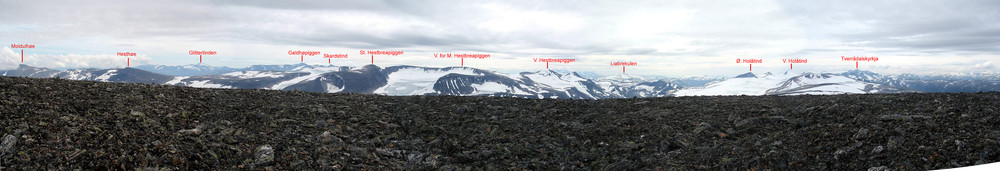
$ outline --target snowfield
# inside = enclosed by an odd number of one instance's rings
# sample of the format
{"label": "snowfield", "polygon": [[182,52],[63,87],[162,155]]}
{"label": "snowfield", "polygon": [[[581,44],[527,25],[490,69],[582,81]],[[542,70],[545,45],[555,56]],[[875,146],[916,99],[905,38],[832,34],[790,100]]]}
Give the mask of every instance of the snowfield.
{"label": "snowfield", "polygon": [[208,83],[211,81],[209,80],[199,80],[197,81],[191,81],[189,82],[191,83],[186,86],[201,88],[232,88],[231,86],[227,86],[220,84]]}
{"label": "snowfield", "polygon": [[304,76],[297,77],[286,81],[280,82],[276,84],[269,88],[275,90],[281,90],[289,86],[308,80],[313,80],[320,77],[323,74],[330,72],[338,71],[341,70],[337,67],[311,67],[313,68],[305,67],[300,67],[293,69],[293,71],[306,72],[310,73]]}
{"label": "snowfield", "polygon": [[775,74],[765,73],[764,76],[743,78],[733,78],[707,84],[707,86],[681,89],[675,92],[674,96],[706,96],[729,95],[801,95],[810,94],[814,95],[833,94],[843,94],[872,93],[877,91],[870,92],[866,92],[864,88],[872,84],[862,82],[839,75],[827,74],[801,73],[795,74],[787,73]]}
{"label": "snowfield", "polygon": [[225,76],[230,76],[237,77],[242,79],[255,78],[262,78],[266,77],[273,78],[278,78],[282,77],[281,72],[267,71],[240,71],[238,72],[234,72],[223,74]]}
{"label": "snowfield", "polygon": [[447,71],[443,69],[433,69],[411,68],[403,68],[388,74],[387,83],[385,86],[379,88],[374,91],[375,94],[392,95],[422,95],[428,93],[433,93],[433,85],[439,78],[451,73],[467,75],[483,75],[481,74],[477,74],[472,68],[453,68]]}

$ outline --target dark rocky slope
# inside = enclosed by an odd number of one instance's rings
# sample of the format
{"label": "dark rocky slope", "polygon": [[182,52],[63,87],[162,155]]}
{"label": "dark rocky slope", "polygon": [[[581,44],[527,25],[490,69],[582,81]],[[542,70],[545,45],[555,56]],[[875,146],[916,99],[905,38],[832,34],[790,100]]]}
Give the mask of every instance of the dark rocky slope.
{"label": "dark rocky slope", "polygon": [[432,96],[389,97],[373,95],[312,93],[287,91],[208,89],[142,84],[112,83],[5,77],[0,78],[0,169],[120,169],[149,168],[172,169],[261,169],[290,170],[327,168],[353,170],[366,168],[372,170],[438,168],[501,170],[514,169],[554,170],[625,169],[697,169],[734,170],[757,169],[862,170],[872,168],[915,170],[948,168],[994,162],[1000,160],[1000,93],[921,93],[815,96],[753,96],[650,98],[595,100],[546,100],[511,98]]}

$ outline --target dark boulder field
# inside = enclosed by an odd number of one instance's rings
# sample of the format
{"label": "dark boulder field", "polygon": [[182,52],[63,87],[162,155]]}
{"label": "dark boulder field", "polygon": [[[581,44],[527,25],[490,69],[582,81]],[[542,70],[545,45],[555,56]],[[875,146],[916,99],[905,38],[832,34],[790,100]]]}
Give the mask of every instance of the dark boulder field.
{"label": "dark boulder field", "polygon": [[438,96],[395,96],[311,93],[293,91],[210,89],[126,83],[113,83],[8,77],[0,78],[0,170],[69,170],[73,169],[118,170],[152,169],[159,170],[425,170],[706,170],[919,170],[961,167],[1000,161],[1000,93],[919,93],[842,95],[681,97],[593,100],[571,100]]}

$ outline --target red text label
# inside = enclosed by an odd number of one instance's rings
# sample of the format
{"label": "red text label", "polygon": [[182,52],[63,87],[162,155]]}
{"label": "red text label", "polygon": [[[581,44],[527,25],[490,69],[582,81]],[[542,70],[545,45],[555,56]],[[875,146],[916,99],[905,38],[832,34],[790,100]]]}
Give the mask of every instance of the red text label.
{"label": "red text label", "polygon": [[189,55],[216,55],[217,53],[218,52],[212,51],[198,51],[190,50],[189,53]]}
{"label": "red text label", "polygon": [[27,44],[11,44],[11,48],[35,48],[35,45]]}
{"label": "red text label", "polygon": [[320,52],[318,51],[309,51],[289,50],[288,53],[290,55],[299,55],[314,56],[320,54]]}
{"label": "red text label", "polygon": [[130,52],[117,52],[117,55],[120,56],[136,56],[136,53]]}

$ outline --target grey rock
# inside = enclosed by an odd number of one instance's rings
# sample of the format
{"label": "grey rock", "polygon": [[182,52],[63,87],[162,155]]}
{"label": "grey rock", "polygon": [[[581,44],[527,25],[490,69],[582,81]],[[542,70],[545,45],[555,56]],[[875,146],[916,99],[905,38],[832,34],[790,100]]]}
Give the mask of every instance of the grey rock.
{"label": "grey rock", "polygon": [[638,149],[639,148],[639,144],[636,143],[631,141],[626,141],[621,144],[622,147],[633,151]]}
{"label": "grey rock", "polygon": [[860,128],[853,137],[853,139],[861,139],[866,138],[870,136],[869,134],[869,130],[866,128]]}
{"label": "grey rock", "polygon": [[579,161],[588,162],[595,160],[597,157],[597,155],[592,153],[590,153],[583,151],[578,151],[572,156]]}
{"label": "grey rock", "polygon": [[470,111],[471,108],[467,105],[464,105],[460,107],[457,109],[458,114],[459,113],[464,113]]}
{"label": "grey rock", "polygon": [[439,169],[439,170],[444,171],[456,171],[461,170],[461,168],[457,166],[451,165],[445,165],[440,168]]}
{"label": "grey rock", "polygon": [[130,115],[135,116],[144,116],[144,113],[138,111],[134,111],[134,110],[130,112]]}
{"label": "grey rock", "polygon": [[349,152],[356,154],[364,154],[366,151],[366,149],[360,147],[354,146],[349,146],[348,149]]}
{"label": "grey rock", "polygon": [[376,151],[379,155],[393,157],[401,157],[401,151],[387,148],[376,148]]}
{"label": "grey rock", "polygon": [[693,131],[693,133],[696,134],[700,133],[705,130],[712,126],[711,125],[711,124],[703,122],[702,121]]}
{"label": "grey rock", "polygon": [[13,135],[8,135],[10,134],[3,136],[2,142],[0,142],[0,154],[6,155],[7,154],[12,154],[16,144],[17,144],[18,139]]}
{"label": "grey rock", "polygon": [[883,121],[910,121],[914,119],[922,119],[929,118],[928,116],[918,115],[899,115],[893,114],[895,115],[886,115],[880,116],[880,118],[879,119]]}
{"label": "grey rock", "polygon": [[845,147],[840,148],[834,152],[834,159],[839,159],[840,156],[846,154],[850,153],[859,147],[863,145],[863,142],[857,142],[853,144],[853,145]]}
{"label": "grey rock", "polygon": [[961,151],[964,146],[965,148],[966,143],[962,141],[958,140],[955,140],[956,145],[957,147],[957,151]]}
{"label": "grey rock", "polygon": [[440,139],[435,139],[428,143],[429,146],[435,146],[441,144],[442,140]]}
{"label": "grey rock", "polygon": [[72,161],[78,159],[76,158],[87,152],[87,150],[75,149],[77,150],[75,150],[71,152],[66,155],[67,160],[68,160]]}
{"label": "grey rock", "polygon": [[425,158],[424,159],[423,164],[433,166],[435,167],[438,166],[439,162],[439,157],[438,155],[434,155],[432,154]]}
{"label": "grey rock", "polygon": [[430,166],[435,167],[439,164],[439,160],[437,155],[430,155],[419,152],[412,152],[414,153],[410,153],[407,157],[407,161],[409,164],[421,166]]}
{"label": "grey rock", "polygon": [[330,131],[324,131],[324,132],[320,134],[317,138],[318,138],[320,142],[327,143],[338,143],[338,144],[343,142],[341,138],[332,135]]}
{"label": "grey rock", "polygon": [[873,154],[876,154],[881,152],[884,151],[884,147],[882,146],[877,146],[874,148],[873,149],[871,153]]}
{"label": "grey rock", "polygon": [[178,133],[185,135],[198,135],[202,133],[203,129],[203,128],[207,127],[203,124],[196,126],[196,128],[190,129],[179,130]]}
{"label": "grey rock", "polygon": [[317,120],[313,122],[315,123],[314,124],[319,127],[325,127],[329,126],[329,122],[328,124],[325,120]]}
{"label": "grey rock", "polygon": [[264,144],[266,145],[259,146],[256,151],[255,154],[256,158],[254,162],[255,164],[260,165],[271,163],[274,159],[274,150],[270,145]]}
{"label": "grey rock", "polygon": [[140,169],[138,168],[135,170],[148,171],[162,171],[171,170],[170,168],[164,167],[147,167],[143,168]]}
{"label": "grey rock", "polygon": [[991,148],[986,148],[981,151],[979,156],[980,160],[984,160],[992,156],[995,156],[997,153]]}
{"label": "grey rock", "polygon": [[407,162],[411,164],[420,164],[424,159],[426,157],[425,154],[418,152],[412,152],[414,153],[410,153],[407,157]]}
{"label": "grey rock", "polygon": [[194,129],[189,129],[179,130],[178,133],[186,135],[197,135],[202,133],[202,130],[201,130],[197,128],[192,128]]}
{"label": "grey rock", "polygon": [[293,119],[292,119],[282,118],[284,119],[280,119],[276,120],[276,123],[283,124],[293,124],[298,123],[298,121]]}
{"label": "grey rock", "polygon": [[885,166],[879,166],[877,167],[872,167],[867,170],[869,171],[890,171],[892,170]]}

